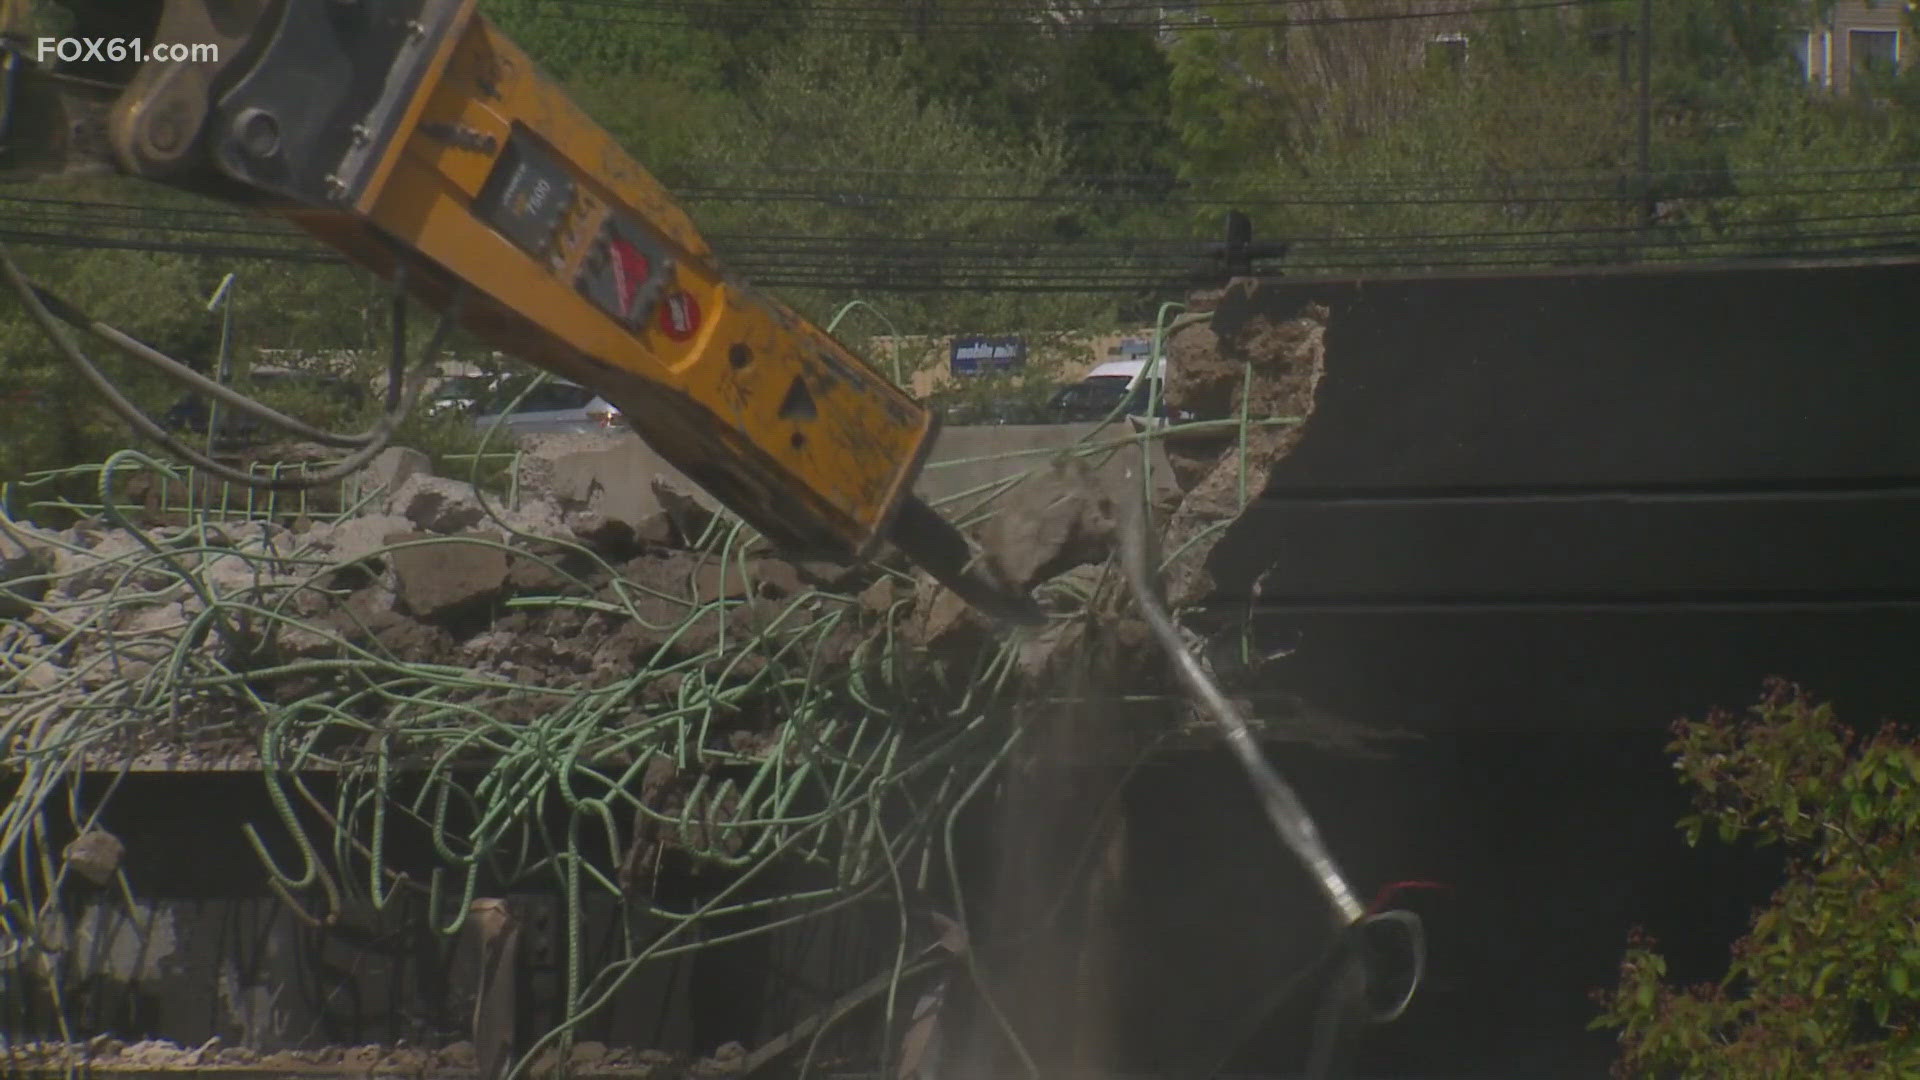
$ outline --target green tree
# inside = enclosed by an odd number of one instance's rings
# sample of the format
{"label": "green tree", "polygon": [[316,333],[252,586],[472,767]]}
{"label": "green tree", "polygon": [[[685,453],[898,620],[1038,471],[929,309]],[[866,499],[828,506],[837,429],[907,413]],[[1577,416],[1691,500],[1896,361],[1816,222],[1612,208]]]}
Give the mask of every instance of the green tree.
{"label": "green tree", "polygon": [[[647,72],[668,73],[703,81],[718,78],[722,68],[724,43],[713,32],[699,25],[639,6],[611,5],[593,0],[483,0],[481,9],[505,35],[521,47],[545,70],[563,81],[586,75]],[[643,98],[630,103],[637,110],[651,107]]]}
{"label": "green tree", "polygon": [[1840,723],[1829,704],[1817,704],[1796,687],[1775,681],[1745,720],[1722,713],[1676,725],[1672,748],[1682,780],[1694,791],[1696,812],[1680,822],[1689,845],[1711,830],[1726,844],[1743,839],[1784,847],[1789,857],[1787,878],[1734,946],[1726,976],[1716,983],[1682,988],[1668,984],[1666,962],[1650,939],[1636,932],[1616,988],[1599,996],[1604,1011],[1593,1026],[1620,1031],[1620,1076],[1911,1076],[1920,1071],[1920,791],[1920,746],[1911,730],[1888,726],[1864,739]]}
{"label": "green tree", "polygon": [[1423,58],[1431,31],[1415,19],[1368,19],[1408,12],[1407,0],[1281,0],[1258,5],[1202,5],[1200,10],[1227,25],[1223,30],[1184,30],[1171,48],[1173,115],[1187,155],[1187,176],[1197,179],[1230,178],[1249,171],[1258,176],[1281,175],[1297,167],[1302,156],[1330,145],[1362,139],[1408,115],[1424,101]]}
{"label": "green tree", "polygon": [[[1097,191],[1120,194],[1166,189],[1160,178],[1170,178],[1176,162],[1170,117],[1172,68],[1164,51],[1149,31],[1122,25],[1104,25],[1058,37],[1060,54],[1045,97],[1047,115],[1058,118],[1068,139],[1069,169],[1076,174],[1101,179],[1090,184]],[[1139,177],[1129,181],[1113,181],[1110,177]]]}
{"label": "green tree", "polygon": [[[1544,264],[1726,255],[1764,248],[1784,253],[1864,246],[1900,214],[1920,209],[1899,185],[1835,179],[1852,169],[1889,169],[1916,153],[1920,75],[1890,78],[1864,101],[1831,100],[1809,90],[1792,49],[1829,3],[1798,0],[1665,0],[1653,5],[1650,159],[1641,175],[1638,0],[1550,12],[1498,11],[1466,25],[1470,47],[1460,69],[1416,62],[1425,21],[1314,23],[1314,19],[1415,11],[1410,0],[1313,0],[1303,3],[1218,10],[1220,17],[1271,23],[1246,29],[1185,33],[1173,47],[1173,113],[1183,149],[1182,173],[1202,192],[1255,204],[1289,194],[1258,213],[1262,231],[1296,236],[1294,265],[1312,269],[1360,271],[1521,260]],[[1320,236],[1345,254],[1336,266],[1317,255]]]}
{"label": "green tree", "polygon": [[[0,480],[15,479],[29,471],[58,468],[99,457],[130,442],[123,425],[82,377],[62,357],[9,293],[0,304],[0,397],[8,400],[6,422],[0,426]],[[178,254],[101,250],[16,250],[11,254],[31,280],[96,317],[176,355],[203,356],[211,353],[217,329],[202,310],[204,273],[196,261]],[[68,334],[137,405],[158,414],[170,400],[171,385],[145,367],[92,338],[75,332]]]}
{"label": "green tree", "polygon": [[[951,102],[922,94],[909,56],[892,43],[843,34],[816,33],[800,36],[767,63],[739,109],[720,116],[702,146],[700,171],[720,182],[767,186],[767,177],[786,176],[791,190],[858,190],[863,198],[810,197],[731,200],[700,205],[695,216],[709,233],[787,244],[799,266],[888,293],[902,271],[964,280],[970,243],[1020,244],[1049,231],[1055,209],[1020,197],[1039,190],[1065,191],[1066,151],[1058,130],[1043,131],[1030,143],[1007,142],[980,128]],[[1024,297],[1016,308],[1000,296],[957,291],[886,297],[885,307],[901,331],[1077,328],[1111,320],[1111,300],[1053,295]],[[818,319],[851,297],[842,290],[792,289],[782,294]],[[890,243],[959,238],[950,255],[926,254],[921,244],[908,256]],[[995,257],[996,266],[1020,261]]]}

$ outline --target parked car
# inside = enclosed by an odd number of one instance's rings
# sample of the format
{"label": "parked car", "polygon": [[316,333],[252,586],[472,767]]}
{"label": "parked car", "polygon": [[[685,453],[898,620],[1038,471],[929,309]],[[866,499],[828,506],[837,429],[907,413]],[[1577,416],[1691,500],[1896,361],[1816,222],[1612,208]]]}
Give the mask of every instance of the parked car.
{"label": "parked car", "polygon": [[[1140,421],[1151,420],[1155,427],[1170,420],[1185,420],[1188,416],[1168,407],[1157,371],[1152,377],[1142,377],[1147,361],[1135,359],[1102,363],[1081,380],[1058,390],[1047,404],[1048,420],[1058,423],[1102,421],[1110,417],[1136,418]],[[1151,402],[1153,415],[1148,417]]]}
{"label": "parked car", "polygon": [[469,414],[490,398],[494,391],[507,377],[498,373],[451,376],[439,383],[429,395],[423,407],[428,416],[437,416],[449,413]]}
{"label": "parked car", "polygon": [[484,432],[498,423],[504,431],[515,434],[585,433],[616,428],[623,418],[619,410],[589,388],[566,380],[550,379],[514,403],[527,384],[526,377],[509,378],[492,390],[485,405],[474,419],[475,426]]}

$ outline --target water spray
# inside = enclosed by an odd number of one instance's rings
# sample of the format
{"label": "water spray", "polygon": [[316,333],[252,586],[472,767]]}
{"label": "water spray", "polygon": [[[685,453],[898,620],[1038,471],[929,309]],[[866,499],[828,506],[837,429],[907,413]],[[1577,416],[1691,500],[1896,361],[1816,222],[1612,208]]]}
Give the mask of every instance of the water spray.
{"label": "water spray", "polygon": [[[1160,600],[1146,558],[1148,509],[1143,500],[1120,533],[1121,560],[1139,609],[1191,697],[1211,717],[1244,770],[1279,837],[1308,872],[1329,908],[1336,934],[1326,954],[1334,963],[1307,1073],[1308,1077],[1326,1076],[1347,1022],[1356,1019],[1367,1026],[1389,1023],[1403,1015],[1425,974],[1425,942],[1422,922],[1414,912],[1363,906],[1324,842],[1315,821],[1298,794],[1261,751],[1248,723],[1183,641],[1179,630]],[[1287,980],[1283,996],[1292,994],[1296,980]]]}

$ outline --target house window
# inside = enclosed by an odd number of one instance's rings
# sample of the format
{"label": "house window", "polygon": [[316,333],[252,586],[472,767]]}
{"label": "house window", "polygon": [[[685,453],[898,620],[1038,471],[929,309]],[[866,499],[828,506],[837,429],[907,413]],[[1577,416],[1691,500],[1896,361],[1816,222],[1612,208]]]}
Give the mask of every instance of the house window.
{"label": "house window", "polygon": [[1850,67],[1853,73],[1892,74],[1897,68],[1899,53],[1899,33],[1895,30],[1867,30],[1856,29],[1849,31],[1848,43]]}
{"label": "house window", "polygon": [[1426,56],[1429,66],[1440,70],[1459,71],[1465,69],[1468,53],[1468,36],[1459,32],[1433,36],[1428,42]]}

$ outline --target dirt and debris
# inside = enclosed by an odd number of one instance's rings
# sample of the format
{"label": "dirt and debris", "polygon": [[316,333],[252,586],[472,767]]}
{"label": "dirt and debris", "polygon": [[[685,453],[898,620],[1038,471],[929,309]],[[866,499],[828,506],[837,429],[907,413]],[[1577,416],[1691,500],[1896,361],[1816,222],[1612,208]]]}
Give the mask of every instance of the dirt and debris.
{"label": "dirt and debris", "polygon": [[[263,1052],[242,1046],[227,1046],[217,1037],[193,1047],[162,1040],[143,1040],[127,1043],[104,1034],[81,1044],[14,1042],[0,1046],[0,1070],[13,1077],[61,1076],[70,1064],[87,1075],[111,1077],[179,1076],[213,1076],[239,1080],[299,1080],[303,1078],[476,1077],[474,1044],[462,1040],[440,1048],[368,1045]],[[658,1051],[617,1048],[584,1040],[574,1045],[564,1061],[553,1051],[536,1058],[523,1075],[534,1077],[599,1077],[644,1080],[729,1075],[722,1057],[692,1061]]]}
{"label": "dirt and debris", "polygon": [[999,513],[990,518],[983,530],[982,544],[997,563],[1006,580],[1026,591],[1073,568],[1105,560],[1115,547],[1116,500],[1130,497],[1132,493],[1109,490],[1113,484],[1077,458],[1054,462],[1046,472],[1028,479],[1014,490]]}
{"label": "dirt and debris", "polygon": [[54,549],[49,546],[30,546],[0,532],[0,619],[21,619],[31,614],[34,605],[43,599],[50,584],[46,576],[54,571],[56,562]]}
{"label": "dirt and debris", "polygon": [[[1272,472],[1303,438],[1326,365],[1325,341],[1328,311],[1311,304],[1293,319],[1278,323],[1256,317],[1228,339],[1217,336],[1210,322],[1197,322],[1178,333],[1171,342],[1167,384],[1169,405],[1205,416],[1242,416],[1289,421],[1281,424],[1249,425],[1243,444],[1238,432],[1201,440],[1169,439],[1168,454],[1185,495],[1157,539],[1163,554],[1182,550],[1165,588],[1170,609],[1177,612],[1213,592],[1207,557],[1215,545],[1200,537],[1209,532],[1217,543],[1219,525],[1239,518],[1249,500],[1265,491]],[[1252,288],[1254,283],[1241,281],[1233,288]]]}
{"label": "dirt and debris", "polygon": [[118,869],[125,850],[124,845],[117,837],[103,829],[90,828],[68,844],[63,853],[64,861],[78,874],[95,885],[102,886],[112,879]]}

